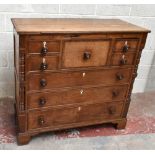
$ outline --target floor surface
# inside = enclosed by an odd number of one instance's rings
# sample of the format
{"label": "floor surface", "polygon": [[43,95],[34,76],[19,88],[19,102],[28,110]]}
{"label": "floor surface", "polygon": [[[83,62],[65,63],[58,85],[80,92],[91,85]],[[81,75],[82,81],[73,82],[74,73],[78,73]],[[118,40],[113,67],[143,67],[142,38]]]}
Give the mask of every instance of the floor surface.
{"label": "floor surface", "polygon": [[71,149],[69,150],[76,149],[155,149],[155,92],[148,92],[146,93],[141,93],[133,94],[128,115],[128,120],[127,125],[125,130],[116,130],[113,126],[109,124],[103,125],[97,125],[83,128],[71,129],[62,131],[45,133],[34,137],[32,139],[28,145],[18,146],[16,142],[15,132],[16,128],[14,121],[14,115],[13,100],[9,98],[0,99],[0,149],[55,149],[53,150],[60,149]]}

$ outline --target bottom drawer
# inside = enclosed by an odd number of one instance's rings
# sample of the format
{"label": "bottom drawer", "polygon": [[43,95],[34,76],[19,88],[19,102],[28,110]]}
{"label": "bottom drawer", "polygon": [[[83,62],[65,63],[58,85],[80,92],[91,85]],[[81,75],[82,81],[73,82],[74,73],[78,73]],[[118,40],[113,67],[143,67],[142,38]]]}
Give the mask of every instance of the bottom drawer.
{"label": "bottom drawer", "polygon": [[122,110],[123,105],[124,104],[119,102],[115,102],[113,103],[104,103],[92,104],[88,104],[77,106],[70,106],[53,108],[45,110],[39,111],[41,110],[30,111],[28,114],[28,128],[29,130],[34,129],[48,127],[54,128],[57,126],[61,126],[74,123],[86,122],[88,121],[102,119],[106,119],[104,120],[111,119],[120,118]]}

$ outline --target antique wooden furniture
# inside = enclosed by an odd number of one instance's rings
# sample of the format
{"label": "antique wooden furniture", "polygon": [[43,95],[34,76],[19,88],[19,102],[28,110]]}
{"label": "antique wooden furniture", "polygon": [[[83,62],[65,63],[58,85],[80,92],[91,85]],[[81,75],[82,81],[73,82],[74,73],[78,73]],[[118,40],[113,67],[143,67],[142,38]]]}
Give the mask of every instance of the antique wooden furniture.
{"label": "antique wooden furniture", "polygon": [[147,35],[150,31],[144,28],[139,27],[117,19],[108,19],[104,20],[90,19],[11,19],[14,26],[14,46],[16,95],[16,115],[18,127],[18,132],[17,137],[19,144],[27,144],[32,136],[42,132],[49,131],[86,126],[95,124],[108,123],[112,123],[116,125],[117,129],[121,129],[125,128],[131,93],[135,77],[137,76],[137,70],[142,50],[144,47]]}

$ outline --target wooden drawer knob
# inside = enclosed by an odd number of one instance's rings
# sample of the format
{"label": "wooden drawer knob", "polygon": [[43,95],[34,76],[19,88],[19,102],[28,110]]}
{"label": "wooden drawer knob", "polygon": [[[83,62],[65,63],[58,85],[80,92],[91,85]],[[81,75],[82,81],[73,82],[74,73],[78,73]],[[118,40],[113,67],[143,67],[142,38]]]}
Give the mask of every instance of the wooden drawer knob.
{"label": "wooden drawer knob", "polygon": [[89,60],[91,57],[91,53],[89,52],[84,52],[83,57],[84,60]]}
{"label": "wooden drawer knob", "polygon": [[48,64],[46,63],[46,59],[44,58],[43,57],[42,62],[40,66],[40,68],[42,71],[47,69],[48,68]]}
{"label": "wooden drawer knob", "polygon": [[47,63],[43,63],[43,61],[40,66],[40,68],[42,71],[47,69],[48,68],[48,64]]}
{"label": "wooden drawer knob", "polygon": [[44,98],[40,98],[39,100],[39,104],[40,106],[44,106],[46,103],[46,99]]}
{"label": "wooden drawer knob", "polygon": [[127,41],[126,41],[123,47],[123,51],[124,53],[128,52],[129,48]]}
{"label": "wooden drawer knob", "polygon": [[121,73],[117,73],[116,76],[117,80],[123,80],[124,78],[124,77]]}
{"label": "wooden drawer knob", "polygon": [[110,106],[109,108],[108,106],[108,112],[111,116],[112,115],[116,113],[116,108],[114,106]]}
{"label": "wooden drawer knob", "polygon": [[45,87],[47,84],[46,80],[45,79],[41,79],[40,81],[40,85],[41,87]]}
{"label": "wooden drawer knob", "polygon": [[45,120],[43,116],[39,116],[38,119],[38,123],[41,127],[42,126],[45,124]]}
{"label": "wooden drawer knob", "polygon": [[112,96],[115,97],[117,97],[119,95],[119,91],[117,90],[113,90],[112,92]]}
{"label": "wooden drawer knob", "polygon": [[127,64],[127,60],[125,59],[125,55],[123,55],[120,61],[120,64],[123,65]]}
{"label": "wooden drawer knob", "polygon": [[47,44],[44,40],[42,50],[41,49],[41,54],[42,56],[46,55],[48,51]]}

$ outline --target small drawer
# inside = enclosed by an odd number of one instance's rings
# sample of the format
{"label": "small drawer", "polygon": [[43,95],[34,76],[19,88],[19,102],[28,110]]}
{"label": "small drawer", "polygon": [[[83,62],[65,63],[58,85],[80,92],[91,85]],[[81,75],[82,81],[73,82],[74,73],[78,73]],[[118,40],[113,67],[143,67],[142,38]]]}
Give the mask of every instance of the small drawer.
{"label": "small drawer", "polygon": [[43,74],[38,73],[34,73],[27,75],[27,91],[32,90],[38,90],[51,89],[67,87],[79,86],[90,85],[104,85],[108,86],[109,85],[122,84],[129,83],[132,71],[131,67],[126,69],[107,69],[103,70],[83,71],[66,71],[51,73],[44,72]]}
{"label": "small drawer", "polygon": [[118,54],[113,54],[111,60],[111,65],[116,66],[132,65],[134,65],[134,62],[136,53],[130,53],[126,54],[128,53],[124,54],[116,53]]}
{"label": "small drawer", "polygon": [[46,41],[29,41],[28,46],[28,53],[40,53],[42,55],[47,55],[48,53],[55,52],[60,52],[60,42],[58,41],[48,41],[44,40]]}
{"label": "small drawer", "polygon": [[28,115],[28,129],[30,130],[40,128],[48,127],[53,128],[53,129],[58,127],[59,126],[68,125],[74,123],[79,123],[96,120],[96,121],[101,120],[108,120],[116,118],[120,118],[123,106],[123,103],[117,102],[113,102],[115,103],[103,103],[91,104],[72,106],[68,106],[62,107],[52,108],[45,110],[34,110],[29,112]]}
{"label": "small drawer", "polygon": [[139,39],[116,39],[114,47],[114,52],[121,52],[125,53],[130,52],[135,52],[137,50],[139,42]]}
{"label": "small drawer", "polygon": [[27,56],[26,61],[26,69],[27,73],[29,71],[41,71],[52,70],[56,70],[58,67],[59,60],[59,56],[57,55],[50,55],[42,57],[39,55],[34,55],[30,54],[32,55]]}
{"label": "small drawer", "polygon": [[97,39],[99,40],[74,40],[64,41],[63,46],[62,64],[62,68],[66,68],[83,67],[90,67],[101,66],[105,66],[106,64],[109,51],[110,47],[111,40]]}
{"label": "small drawer", "polygon": [[30,109],[36,108],[40,108],[52,106],[63,105],[72,104],[89,102],[92,103],[100,103],[108,101],[117,101],[124,100],[126,96],[127,88],[128,88],[127,85],[122,85],[124,86],[103,87],[94,87],[88,88],[72,89],[60,91],[51,91],[45,92],[31,93],[27,95],[27,101],[29,110]]}

